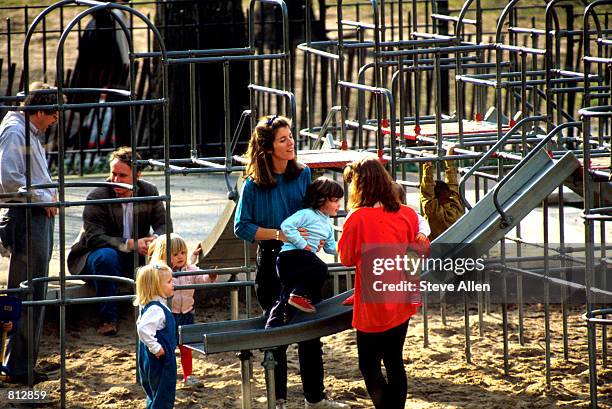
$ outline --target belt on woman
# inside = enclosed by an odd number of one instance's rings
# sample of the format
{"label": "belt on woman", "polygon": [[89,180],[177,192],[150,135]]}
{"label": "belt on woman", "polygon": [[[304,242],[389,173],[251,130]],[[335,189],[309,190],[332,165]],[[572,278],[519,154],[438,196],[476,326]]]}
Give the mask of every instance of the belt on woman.
{"label": "belt on woman", "polygon": [[260,240],[262,241],[258,241],[258,246],[261,248],[265,250],[270,250],[277,249],[281,247],[282,247],[283,242],[278,240]]}

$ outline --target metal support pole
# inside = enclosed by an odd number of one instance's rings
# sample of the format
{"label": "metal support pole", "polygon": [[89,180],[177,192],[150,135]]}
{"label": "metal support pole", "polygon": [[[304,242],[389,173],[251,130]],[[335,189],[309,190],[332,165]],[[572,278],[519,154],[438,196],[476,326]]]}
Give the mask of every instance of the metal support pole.
{"label": "metal support pole", "polygon": [[[562,289],[562,317],[563,349],[564,360],[569,361],[569,356],[568,317],[569,313],[568,306],[568,300],[569,294],[565,285]],[[563,186],[560,186],[558,191],[559,193],[559,208],[558,206],[559,214],[559,231],[560,243],[559,252],[565,255],[565,242],[564,207]],[[567,260],[563,257],[561,261],[562,272],[560,273],[560,277],[563,281],[567,279],[567,275],[564,268],[567,267]]]}
{"label": "metal support pole", "polygon": [[[482,291],[477,292],[478,306],[478,312],[479,332],[479,336],[481,339],[484,335],[484,296]],[[478,278],[478,282],[484,284],[484,274],[481,270],[477,272]]]}
{"label": "metal support pole", "polygon": [[333,294],[335,295],[339,294],[339,278],[338,274],[333,274],[333,281],[332,279],[333,285]]}
{"label": "metal support pole", "polygon": [[237,355],[241,362],[241,380],[242,402],[241,409],[251,409],[251,405],[252,401],[251,392],[250,375],[252,370],[252,366],[251,362],[252,354],[249,350],[239,352]]}
{"label": "metal support pole", "polygon": [[[504,375],[509,376],[509,351],[508,328],[508,306],[507,287],[507,283],[505,275],[501,276],[502,286],[502,322],[503,344],[503,363]],[[505,238],[500,241],[501,250],[500,255],[502,267],[502,271],[504,271],[506,262],[505,259],[506,254],[505,247]]]}
{"label": "metal support pole", "polygon": [[[191,147],[190,151],[190,155],[193,159],[198,157],[197,148],[197,120],[198,116],[197,112],[196,93],[196,71],[195,64],[191,63],[189,66],[189,86],[190,90],[189,94],[190,98],[190,143]],[[224,81],[225,79],[225,70],[224,72]],[[149,138],[150,140],[153,138]]]}
{"label": "metal support pole", "polygon": [[[544,286],[544,299],[545,341],[545,370],[546,384],[547,388],[551,388],[551,357],[550,334],[550,284],[548,280],[545,280],[543,284]],[[548,277],[549,271],[549,242],[548,231],[548,210],[549,208],[548,199],[544,199],[543,204],[543,223],[544,245],[544,275]]]}
{"label": "metal support pole", "polygon": [[[450,105],[450,90],[449,73],[448,70],[443,73],[439,73],[442,92],[441,99],[440,105],[443,112],[449,113]],[[444,35],[448,35],[449,32],[448,21],[443,19],[437,19],[437,26],[436,30],[438,34]],[[449,13],[448,6],[449,8],[448,0],[437,0],[437,13],[446,15]],[[448,54],[442,54],[441,57],[444,58],[448,56]]]}
{"label": "metal support pole", "polygon": [[469,309],[469,305],[468,292],[464,290],[463,294],[464,304],[464,320],[465,342],[465,354],[467,364],[472,364],[471,348],[470,327]]}
{"label": "metal support pole", "polygon": [[233,288],[230,292],[230,300],[231,320],[235,320],[239,319],[239,305],[238,288]]}
{"label": "metal support pole", "polygon": [[[587,335],[589,362],[589,382],[590,404],[590,409],[598,409],[597,384],[597,373],[596,350],[596,330],[595,323],[588,321],[587,324]],[[589,290],[587,287],[587,294]]]}
{"label": "metal support pole", "polygon": [[274,369],[276,365],[272,350],[266,350],[264,354],[264,360],[261,365],[265,368],[266,394],[267,392],[267,409],[275,409],[276,403],[275,382],[274,373]]}
{"label": "metal support pole", "polygon": [[352,271],[350,271],[350,270],[346,272],[346,289],[347,291],[353,288]]}
{"label": "metal support pole", "polygon": [[423,344],[424,348],[428,348],[429,345],[428,330],[429,325],[428,320],[428,294],[427,292],[423,294],[422,299],[423,326]]}

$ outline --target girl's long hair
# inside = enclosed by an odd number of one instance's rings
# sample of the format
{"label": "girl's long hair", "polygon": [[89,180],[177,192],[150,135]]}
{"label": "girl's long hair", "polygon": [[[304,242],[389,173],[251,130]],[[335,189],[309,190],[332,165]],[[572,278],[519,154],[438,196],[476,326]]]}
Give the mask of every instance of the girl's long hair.
{"label": "girl's long hair", "polygon": [[172,271],[166,264],[152,263],[139,268],[136,274],[136,297],[134,303],[135,306],[144,306],[158,296],[163,296],[161,287],[162,283],[162,278],[167,274],[172,276]]}
{"label": "girl's long hair", "polygon": [[[155,241],[155,247],[151,256],[150,257],[150,263],[164,263],[170,266],[171,264],[171,260],[166,260],[167,250],[167,235],[163,234],[158,237]],[[175,233],[171,233],[170,238],[170,254],[176,254],[180,252],[180,251],[184,251],[187,256],[188,250],[187,245],[183,238],[179,235]]]}
{"label": "girl's long hair", "polygon": [[[245,177],[251,177],[257,186],[264,188],[270,188],[276,186],[276,179],[274,175],[271,154],[277,130],[284,127],[291,128],[291,122],[287,117],[273,115],[273,116],[261,117],[252,134],[246,154],[249,163],[246,166]],[[284,174],[287,180],[291,180],[297,178],[304,168],[294,158],[288,162],[286,170]]]}
{"label": "girl's long hair", "polygon": [[344,170],[344,179],[351,187],[351,193],[349,201],[349,209],[356,209],[362,207],[372,207],[380,202],[386,211],[393,212],[397,212],[400,208],[401,202],[393,181],[391,177],[382,164],[378,159],[372,157],[355,161],[346,166]]}

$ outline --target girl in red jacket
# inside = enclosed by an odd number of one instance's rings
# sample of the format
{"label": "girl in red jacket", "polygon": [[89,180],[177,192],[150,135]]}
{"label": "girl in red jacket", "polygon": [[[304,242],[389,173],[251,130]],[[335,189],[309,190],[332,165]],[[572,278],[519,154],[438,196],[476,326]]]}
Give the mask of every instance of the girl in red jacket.
{"label": "girl in red jacket", "polygon": [[[402,357],[402,351],[410,317],[416,313],[420,304],[416,277],[406,273],[404,266],[397,266],[397,261],[403,261],[407,249],[414,245],[419,229],[418,217],[414,210],[402,204],[390,176],[377,158],[368,158],[351,163],[344,171],[345,181],[350,185],[351,193],[349,204],[350,212],[343,226],[343,232],[338,243],[338,251],[342,264],[356,267],[353,319],[352,323],[357,332],[359,367],[374,405],[377,409],[389,409],[404,408],[407,391],[407,380]],[[384,361],[387,377],[383,377],[380,360]]]}

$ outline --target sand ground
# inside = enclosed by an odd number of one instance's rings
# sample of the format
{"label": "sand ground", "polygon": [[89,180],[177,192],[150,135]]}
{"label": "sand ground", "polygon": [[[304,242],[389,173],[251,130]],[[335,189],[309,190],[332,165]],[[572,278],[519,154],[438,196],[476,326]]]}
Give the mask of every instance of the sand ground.
{"label": "sand ground", "polygon": [[[472,365],[465,362],[462,311],[457,307],[450,307],[446,327],[437,314],[430,319],[429,348],[423,348],[423,322],[421,314],[412,319],[404,349],[404,359],[408,376],[408,399],[406,409],[458,408],[588,408],[588,374],[585,327],[579,318],[580,310],[576,309],[570,314],[569,359],[563,360],[559,309],[554,309],[552,317],[552,366],[551,389],[546,388],[544,373],[544,315],[542,306],[532,306],[527,309],[525,346],[519,346],[515,311],[510,316],[510,371],[507,377],[503,373],[501,318],[499,310],[485,316],[485,335],[479,338],[476,314],[472,314]],[[85,317],[70,321],[67,331],[67,406],[75,408],[144,408],[144,394],[135,379],[134,339],[133,322],[126,311],[119,336],[104,339],[97,335],[91,321]],[[204,388],[187,388],[178,382],[176,408],[241,408],[240,362],[232,352],[208,356],[194,355],[194,373],[204,381]],[[325,384],[333,397],[348,402],[354,408],[369,408],[371,404],[358,368],[355,335],[354,331],[349,330],[323,339],[326,371]],[[39,365],[47,370],[59,366],[57,322],[46,326]],[[303,408],[296,347],[289,348],[289,379],[288,408]],[[265,408],[265,379],[261,364],[263,354],[255,350],[252,388],[253,408]],[[208,321],[227,318],[227,307],[222,303],[208,304],[197,312],[198,321]],[[612,371],[606,370],[599,374],[601,408],[612,408],[610,399]],[[59,380],[52,380],[35,386],[50,392],[55,401],[47,407],[57,407],[59,396]]]}

